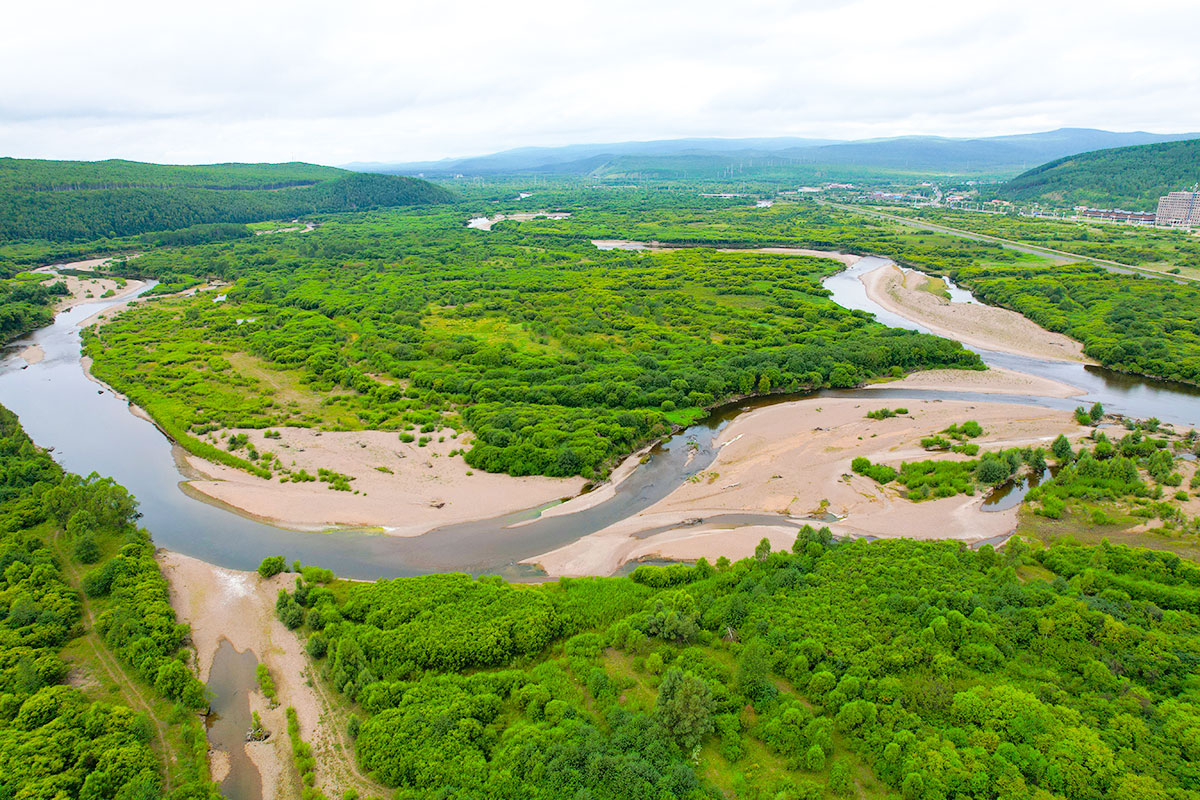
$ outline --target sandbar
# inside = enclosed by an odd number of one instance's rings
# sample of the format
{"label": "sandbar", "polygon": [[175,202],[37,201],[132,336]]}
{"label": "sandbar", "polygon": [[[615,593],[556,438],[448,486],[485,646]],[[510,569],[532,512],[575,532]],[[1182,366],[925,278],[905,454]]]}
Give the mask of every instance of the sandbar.
{"label": "sandbar", "polygon": [[[923,399],[867,399],[822,397],[765,407],[739,416],[721,433],[719,454],[707,469],[643,512],[527,562],[541,565],[550,575],[609,575],[627,560],[649,557],[673,559],[744,557],[765,534],[773,541],[792,541],[798,521],[829,519],[836,535],[980,541],[1009,533],[1016,527],[1018,508],[981,514],[985,492],[914,503],[904,498],[896,484],[883,486],[852,472],[851,461],[859,455],[897,467],[903,461],[966,457],[922,450],[919,440],[954,423],[974,418],[986,431],[977,441],[984,449],[1020,446],[1047,446],[1060,432],[1077,437],[1082,430],[1069,412],[1027,405]],[[694,521],[737,512],[778,515],[780,525],[708,528]],[[866,412],[884,407],[907,407],[908,415],[884,420],[867,420]],[[669,525],[676,528],[646,535]]]}
{"label": "sandbar", "polygon": [[992,350],[1038,358],[1093,363],[1083,355],[1080,343],[1061,334],[1045,330],[1017,312],[983,304],[956,303],[917,288],[929,279],[927,275],[913,271],[907,272],[890,263],[860,277],[869,298],[887,310],[920,324],[937,334],[967,344]]}

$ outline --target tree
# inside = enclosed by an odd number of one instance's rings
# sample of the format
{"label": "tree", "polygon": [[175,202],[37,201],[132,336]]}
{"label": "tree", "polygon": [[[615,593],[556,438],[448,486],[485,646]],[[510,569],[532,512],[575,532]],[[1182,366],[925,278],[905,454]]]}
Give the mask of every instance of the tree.
{"label": "tree", "polygon": [[1073,456],[1073,451],[1067,438],[1064,434],[1060,434],[1053,442],[1051,448],[1052,452],[1059,463],[1062,464],[1071,460]]}
{"label": "tree", "polygon": [[669,670],[660,687],[655,713],[658,719],[685,751],[691,751],[710,733],[715,729],[713,718],[714,702],[711,689],[705,681],[692,673],[674,667]]}
{"label": "tree", "polygon": [[282,555],[264,558],[258,568],[259,575],[264,579],[268,579],[285,571],[286,567],[286,560]]}
{"label": "tree", "polygon": [[825,755],[820,745],[815,743],[808,748],[805,754],[804,761],[805,769],[811,772],[818,772],[823,770],[825,766]]}
{"label": "tree", "polygon": [[92,564],[97,562],[101,554],[98,546],[93,535],[89,532],[81,535],[76,542],[74,550],[74,554],[77,560],[84,564]]}
{"label": "tree", "polygon": [[768,700],[776,694],[776,688],[770,679],[770,668],[765,645],[756,638],[746,645],[738,656],[737,663],[736,688],[742,694],[753,701]]}
{"label": "tree", "polygon": [[756,560],[761,561],[765,560],[771,554],[771,543],[767,537],[763,537],[757,545],[754,552]]}
{"label": "tree", "polygon": [[1007,464],[1002,460],[998,458],[983,458],[980,461],[976,471],[976,475],[980,482],[990,485],[996,485],[1008,479],[1010,474]]}
{"label": "tree", "polygon": [[1089,411],[1089,416],[1092,422],[1099,422],[1104,416],[1104,409],[1101,403],[1097,400],[1091,407]]}

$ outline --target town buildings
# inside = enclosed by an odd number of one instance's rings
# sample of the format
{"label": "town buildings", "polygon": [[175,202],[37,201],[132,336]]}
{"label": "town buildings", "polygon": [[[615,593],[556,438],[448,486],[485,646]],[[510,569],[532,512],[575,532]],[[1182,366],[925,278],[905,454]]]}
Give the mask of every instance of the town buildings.
{"label": "town buildings", "polygon": [[1200,191],[1175,191],[1160,199],[1154,221],[1157,226],[1178,227],[1200,227]]}

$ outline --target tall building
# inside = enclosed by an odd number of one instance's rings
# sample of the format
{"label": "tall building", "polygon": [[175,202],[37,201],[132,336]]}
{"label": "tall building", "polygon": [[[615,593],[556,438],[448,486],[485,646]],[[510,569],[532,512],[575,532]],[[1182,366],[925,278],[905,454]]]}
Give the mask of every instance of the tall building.
{"label": "tall building", "polygon": [[1175,191],[1160,199],[1155,217],[1155,225],[1160,226],[1188,227],[1200,226],[1200,192]]}

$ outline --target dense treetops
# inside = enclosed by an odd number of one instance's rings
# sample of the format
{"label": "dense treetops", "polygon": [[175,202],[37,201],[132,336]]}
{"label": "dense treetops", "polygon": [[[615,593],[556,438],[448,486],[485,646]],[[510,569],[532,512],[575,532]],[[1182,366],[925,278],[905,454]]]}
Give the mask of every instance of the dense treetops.
{"label": "dense treetops", "polygon": [[232,163],[188,166],[155,164],[114,159],[94,162],[5,158],[0,158],[0,187],[8,191],[69,191],[139,187],[169,188],[268,189],[311,184],[346,175],[342,169],[298,162],[271,164]]}
{"label": "dense treetops", "polygon": [[[600,252],[585,240],[465,229],[465,215],[422,211],[339,218],[304,236],[269,237],[138,257],[123,269],[182,287],[209,275],[234,282],[221,303],[210,294],[145,303],[87,337],[96,373],[146,408],[178,438],[195,440],[220,428],[300,425],[430,432],[442,427],[467,428],[476,436],[465,458],[473,467],[522,475],[597,475],[617,458],[717,402],[737,395],[828,386],[850,387],[866,380],[929,367],[978,367],[977,356],[948,340],[885,327],[830,302],[819,280],[841,268],[832,260],[699,250],[658,253]],[[288,382],[313,394],[278,391]]]}
{"label": "dense treetops", "polygon": [[[1097,265],[1060,264],[983,242],[911,229],[830,207],[807,204],[777,204],[769,209],[717,208],[641,208],[583,212],[564,220],[519,223],[524,230],[597,238],[623,238],[734,247],[789,245],[888,256],[901,264],[935,274],[949,275],[985,302],[1013,309],[1051,330],[1061,332],[1084,343],[1085,353],[1109,368],[1151,376],[1193,382],[1200,380],[1200,289],[1160,279],[1112,273]],[[1174,252],[1192,253],[1185,245]]]}
{"label": "dense treetops", "polygon": [[[111,650],[162,695],[194,709],[207,705],[203,686],[179,657],[187,627],[178,625],[168,601],[166,582],[158,569],[148,535],[133,526],[136,504],[123,488],[108,480],[64,474],[48,455],[30,442],[12,413],[0,407],[0,612],[0,797],[150,798],[162,796],[162,763],[150,745],[149,721],[129,708],[106,700],[94,700],[66,683],[67,665],[58,653],[80,631],[82,620],[80,596],[67,580],[59,552],[74,552],[74,559],[88,566],[117,546],[119,553],[96,568],[84,581],[90,594],[103,598],[98,628]],[[185,785],[175,787],[172,798],[209,798],[210,790],[198,765]],[[194,723],[183,723],[189,736],[202,740],[202,730]],[[61,541],[56,553],[50,539]]]}
{"label": "dense treetops", "polygon": [[449,201],[452,196],[447,190],[413,178],[353,173],[334,168],[305,164],[233,164],[194,166],[168,166],[121,161],[91,162],[59,162],[0,159],[0,239],[68,241],[119,237],[155,231],[170,231],[201,224],[232,222],[240,223],[318,213]]}
{"label": "dense treetops", "polygon": [[1200,138],[1182,141],[1092,151],[1052,161],[1019,175],[997,189],[996,196],[1015,201],[1034,201],[1061,206],[1084,205],[1107,208],[1117,207],[1132,210],[1154,210],[1160,197],[1171,191],[1190,189],[1200,171]]}
{"label": "dense treetops", "polygon": [[1199,792],[1195,732],[1200,723],[1195,664],[1200,662],[1200,569],[1170,554],[1115,546],[1060,545],[1034,551],[1018,540],[1001,557],[986,546],[975,552],[959,544],[902,540],[844,543],[806,527],[790,552],[771,552],[765,539],[755,558],[712,566],[639,567],[630,578],[569,580],[533,587],[450,574],[331,589],[305,584],[279,598],[280,616],[305,634],[323,675],[360,709],[350,724],[361,764],[408,799],[426,796],[522,797],[701,798],[732,792],[743,798],[804,797],[997,798],[1190,798]]}

